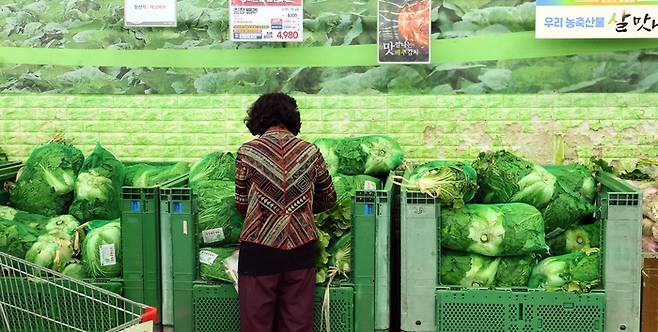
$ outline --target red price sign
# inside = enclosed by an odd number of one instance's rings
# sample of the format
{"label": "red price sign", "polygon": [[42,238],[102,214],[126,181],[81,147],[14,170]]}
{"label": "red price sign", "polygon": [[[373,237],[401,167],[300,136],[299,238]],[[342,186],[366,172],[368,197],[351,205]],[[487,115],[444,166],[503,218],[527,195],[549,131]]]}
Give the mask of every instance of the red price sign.
{"label": "red price sign", "polygon": [[282,39],[296,39],[299,37],[299,33],[296,31],[283,31],[277,33],[277,38]]}

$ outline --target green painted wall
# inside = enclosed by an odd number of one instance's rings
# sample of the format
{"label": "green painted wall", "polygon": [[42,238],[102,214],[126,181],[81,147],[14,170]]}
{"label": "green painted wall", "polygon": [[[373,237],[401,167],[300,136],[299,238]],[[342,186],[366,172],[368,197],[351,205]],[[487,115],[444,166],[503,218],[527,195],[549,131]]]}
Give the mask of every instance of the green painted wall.
{"label": "green painted wall", "polygon": [[[551,95],[422,96],[297,96],[303,119],[302,136],[309,139],[327,136],[361,135],[387,133],[399,140],[410,159],[446,158],[474,158],[479,151],[492,148],[510,148],[540,163],[554,162],[554,142],[559,135],[566,146],[566,160],[576,160],[597,156],[630,165],[639,158],[658,157],[658,94],[557,94]],[[13,159],[24,159],[35,145],[48,139],[48,134],[61,129],[87,154],[98,140],[123,160],[194,160],[209,152],[217,150],[234,150],[250,137],[242,122],[245,110],[256,97],[252,95],[182,96],[24,96],[0,95],[0,144]]]}

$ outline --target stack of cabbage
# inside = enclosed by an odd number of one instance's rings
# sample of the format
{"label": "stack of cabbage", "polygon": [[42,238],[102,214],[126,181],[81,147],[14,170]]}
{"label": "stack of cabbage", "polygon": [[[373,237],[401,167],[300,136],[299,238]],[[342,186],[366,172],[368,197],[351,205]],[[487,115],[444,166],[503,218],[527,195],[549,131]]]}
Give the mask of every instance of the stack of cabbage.
{"label": "stack of cabbage", "polygon": [[[601,228],[599,223],[590,223],[594,209],[593,203],[596,187],[591,173],[583,166],[576,165],[546,169],[505,151],[481,154],[472,167],[467,163],[435,161],[418,166],[401,184],[411,190],[418,190],[434,197],[444,206],[441,213],[439,242],[442,247],[438,275],[441,284],[474,287],[524,287],[586,291],[600,282],[600,260],[598,252]],[[472,199],[479,204],[466,204]],[[549,253],[557,256],[545,258]]]}
{"label": "stack of cabbage", "polygon": [[[92,221],[97,218],[110,219],[119,217],[119,189],[123,182],[124,167],[110,152],[98,145],[85,161],[80,151],[62,140],[54,140],[33,150],[10,193],[10,202],[16,209],[9,207],[0,207],[0,250],[12,255],[77,278],[94,277],[115,277],[121,274],[120,221]],[[86,227],[81,227],[80,222],[86,222]],[[84,239],[85,230],[89,231]]]}
{"label": "stack of cabbage", "polygon": [[197,199],[198,206],[197,241],[200,247],[199,253],[200,275],[203,280],[231,282],[222,264],[223,260],[231,256],[237,249],[238,241],[243,225],[243,220],[235,206],[235,171],[236,159],[234,154],[219,152],[215,152],[204,157],[191,167],[189,175],[189,185]]}
{"label": "stack of cabbage", "polygon": [[327,276],[330,269],[335,271],[337,278],[348,279],[351,271],[352,225],[352,198],[358,190],[383,188],[379,178],[388,176],[389,172],[401,165],[403,161],[403,153],[399,144],[391,138],[386,136],[365,136],[359,137],[337,139],[323,138],[315,142],[322,154],[332,178],[337,195],[337,203],[335,207],[325,212],[316,215],[315,220],[319,235],[318,245],[320,252],[316,262],[316,282],[321,283],[327,281]]}

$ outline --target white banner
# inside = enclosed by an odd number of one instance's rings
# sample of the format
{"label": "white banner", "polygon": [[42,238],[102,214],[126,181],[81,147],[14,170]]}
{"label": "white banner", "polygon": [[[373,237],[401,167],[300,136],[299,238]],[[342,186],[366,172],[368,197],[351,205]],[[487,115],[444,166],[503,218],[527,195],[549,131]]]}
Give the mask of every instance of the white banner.
{"label": "white banner", "polygon": [[571,0],[562,0],[559,5],[542,5],[553,1],[539,1],[536,6],[536,38],[572,39],[649,38],[658,38],[658,5],[641,5],[637,4],[621,5],[617,3],[610,5],[577,5],[573,4],[561,5]]}
{"label": "white banner", "polygon": [[175,27],[177,24],[176,0],[125,0],[124,5],[124,26],[129,27]]}

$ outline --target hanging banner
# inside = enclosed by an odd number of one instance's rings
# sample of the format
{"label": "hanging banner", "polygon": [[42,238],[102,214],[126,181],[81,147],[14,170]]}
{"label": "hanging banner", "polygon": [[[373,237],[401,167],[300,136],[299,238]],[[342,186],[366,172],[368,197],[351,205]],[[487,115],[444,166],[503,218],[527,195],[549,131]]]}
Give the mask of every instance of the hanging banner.
{"label": "hanging banner", "polygon": [[408,64],[419,63],[429,63],[431,42],[430,36],[431,26],[430,16],[432,0],[378,0],[378,63],[404,63]]}
{"label": "hanging banner", "polygon": [[176,4],[176,0],[125,0],[124,5],[124,27],[177,27]]}
{"label": "hanging banner", "polygon": [[658,38],[658,1],[649,0],[536,0],[536,38],[575,39],[628,38]]}
{"label": "hanging banner", "polygon": [[303,4],[302,0],[231,0],[229,8],[230,12],[230,21],[229,25],[230,37],[231,41],[255,42],[303,42]]}

